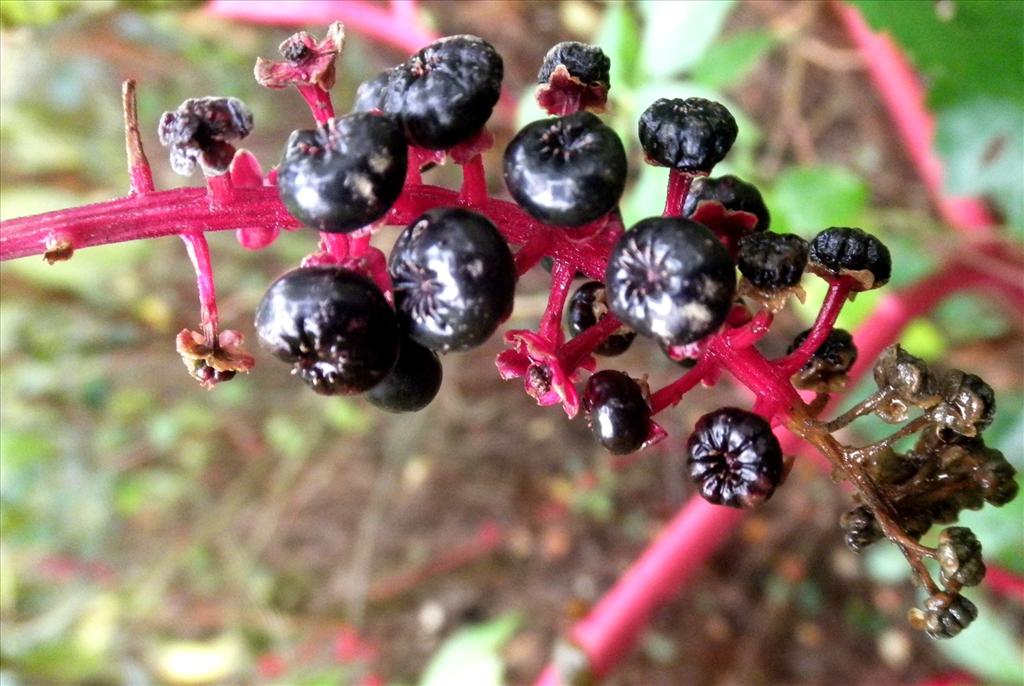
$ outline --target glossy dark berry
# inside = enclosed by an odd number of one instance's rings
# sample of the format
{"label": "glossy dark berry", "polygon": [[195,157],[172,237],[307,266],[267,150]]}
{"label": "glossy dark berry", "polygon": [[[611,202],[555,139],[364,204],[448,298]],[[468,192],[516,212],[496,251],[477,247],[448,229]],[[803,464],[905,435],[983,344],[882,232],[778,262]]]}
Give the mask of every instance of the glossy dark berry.
{"label": "glossy dark berry", "polygon": [[851,551],[858,553],[873,543],[881,539],[883,535],[881,528],[870,509],[863,505],[855,508],[843,514],[840,519],[840,525],[844,532],[846,544]]}
{"label": "glossy dark berry", "polygon": [[699,419],[687,443],[689,474],[702,496],[711,503],[740,508],[754,507],[768,499],[781,481],[783,473],[783,458],[780,444],[772,432],[770,424],[758,415],[742,409],[727,407],[709,413]]}
{"label": "glossy dark berry", "polygon": [[598,46],[575,41],[565,41],[554,45],[546,54],[537,77],[537,84],[547,84],[558,66],[564,66],[570,77],[587,86],[601,86],[608,90],[609,82],[610,60]]}
{"label": "glossy dark berry", "polygon": [[578,112],[564,117],[555,117],[536,121],[524,127],[509,144],[504,153],[504,178],[511,195],[528,213],[546,223],[563,226],[578,226],[598,219],[616,206],[625,187],[627,172],[627,162],[624,148],[617,134],[594,114],[587,112]]}
{"label": "glossy dark berry", "polygon": [[749,212],[757,217],[756,231],[766,231],[770,226],[770,214],[761,194],[757,187],[732,175],[725,175],[718,177],[698,177],[693,180],[683,208],[683,216],[690,217],[696,212],[701,202],[717,202],[723,205],[727,210]]}
{"label": "glossy dark berry", "polygon": [[832,227],[819,232],[812,240],[809,249],[809,268],[824,278],[835,279],[844,276],[852,277],[857,285],[856,290],[870,290],[884,285],[891,276],[891,256],[885,245],[874,236],[858,228]]}
{"label": "glossy dark berry", "polygon": [[379,408],[391,412],[414,412],[425,408],[438,393],[442,379],[442,367],[436,353],[420,345],[408,337],[403,337],[397,363],[389,375],[366,393],[367,400]]}
{"label": "glossy dark berry", "polygon": [[427,149],[447,149],[480,130],[488,119],[499,97],[503,73],[503,60],[492,45],[478,36],[458,35],[440,39],[424,48],[391,71],[383,110],[396,117],[409,143]]}
{"label": "glossy dark berry", "polygon": [[[857,359],[858,352],[852,336],[848,331],[838,328],[833,328],[825,339],[803,367],[795,374],[794,381],[799,388],[826,393],[841,390],[845,385],[850,370]],[[792,353],[802,345],[812,330],[808,329],[798,334],[788,349],[788,353]]]}
{"label": "glossy dark berry", "polygon": [[951,582],[964,586],[973,586],[981,583],[987,571],[982,558],[982,547],[976,536],[969,528],[957,526],[946,528],[941,532],[936,550],[936,558],[940,565],[943,584],[948,586]]}
{"label": "glossy dark berry", "polygon": [[582,399],[583,408],[587,414],[591,430],[602,446],[614,454],[626,454],[640,449],[647,438],[651,411],[639,384],[623,372],[612,370],[602,370],[589,378]]}
{"label": "glossy dark berry", "polygon": [[[608,313],[605,285],[597,281],[591,281],[583,284],[574,292],[570,299],[567,310],[570,331],[575,336],[592,327]],[[631,346],[636,334],[630,327],[623,326],[594,349],[594,354],[606,356],[616,356],[625,352]]]}
{"label": "glossy dark berry", "polygon": [[941,425],[957,433],[967,436],[973,436],[990,426],[994,418],[996,406],[992,388],[978,376],[957,370],[950,370],[942,378],[938,387],[943,400],[931,410],[931,416]]}
{"label": "glossy dark berry", "polygon": [[799,284],[807,263],[808,243],[800,237],[792,234],[781,234],[769,232],[760,232],[743,236],[739,241],[738,268],[745,278],[757,288],[767,292],[772,292],[795,286]]}
{"label": "glossy dark berry", "polygon": [[261,345],[278,358],[293,365],[293,371],[319,394],[345,395],[363,392],[378,384],[390,373],[398,358],[400,334],[396,316],[380,289],[370,279],[351,271],[330,266],[296,268],[277,279],[267,291],[257,309],[255,325]]}
{"label": "glossy dark berry", "polygon": [[925,603],[924,628],[929,637],[940,639],[953,638],[970,625],[978,616],[977,607],[969,600],[958,594],[944,593],[939,593],[930,597]]}
{"label": "glossy dark berry", "polygon": [[644,111],[639,120],[639,138],[647,159],[651,163],[689,172],[708,172],[723,159],[734,143],[738,132],[737,124],[728,109],[719,103],[701,98],[659,99]]}
{"label": "glossy dark berry", "polygon": [[696,341],[713,332],[723,323],[732,305],[736,288],[735,268],[726,249],[706,227],[686,219],[657,217],[640,221],[620,238],[611,252],[606,273],[607,298],[610,309],[619,319],[643,335],[649,336],[666,345],[682,345]]}
{"label": "glossy dark berry", "polygon": [[206,174],[219,174],[227,171],[236,150],[228,141],[244,138],[253,130],[253,114],[242,101],[236,98],[214,97],[205,97],[185,100],[175,111],[165,112],[161,117],[158,133],[161,144],[170,147],[170,164],[177,174],[190,175],[198,162]]}
{"label": "glossy dark berry", "polygon": [[508,245],[490,220],[479,214],[459,208],[436,208],[417,218],[399,236],[389,258],[389,270],[393,281],[396,307],[404,328],[412,338],[428,348],[444,352],[466,350],[485,342],[511,312],[516,280],[513,258]]}
{"label": "glossy dark berry", "polygon": [[384,111],[388,84],[394,68],[379,73],[374,77],[360,84],[357,88],[353,111],[358,112]]}
{"label": "glossy dark berry", "polygon": [[336,120],[330,120],[326,126],[313,130],[297,130],[292,133],[286,145],[284,156],[278,168],[277,184],[280,196],[289,213],[304,224],[320,231],[345,233],[361,228],[383,217],[400,195],[406,174],[407,146],[395,124],[385,115],[366,113],[353,113]]}

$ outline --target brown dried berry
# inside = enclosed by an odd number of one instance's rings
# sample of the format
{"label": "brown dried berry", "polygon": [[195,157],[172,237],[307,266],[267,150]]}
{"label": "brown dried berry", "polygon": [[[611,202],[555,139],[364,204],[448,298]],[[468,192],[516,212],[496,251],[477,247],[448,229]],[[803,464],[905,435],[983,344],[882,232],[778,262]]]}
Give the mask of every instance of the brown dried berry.
{"label": "brown dried berry", "polygon": [[986,569],[982,556],[982,547],[976,536],[969,528],[957,526],[946,528],[940,533],[936,556],[941,568],[941,577],[944,585],[948,586],[951,582],[964,586],[973,586],[979,584],[985,576]]}

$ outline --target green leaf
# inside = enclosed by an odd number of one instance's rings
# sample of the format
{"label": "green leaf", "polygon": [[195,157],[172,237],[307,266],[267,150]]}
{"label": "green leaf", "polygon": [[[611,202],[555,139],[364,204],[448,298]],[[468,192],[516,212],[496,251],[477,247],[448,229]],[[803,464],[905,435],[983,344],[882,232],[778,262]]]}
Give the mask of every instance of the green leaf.
{"label": "green leaf", "polygon": [[751,31],[736,34],[713,44],[693,69],[692,76],[694,80],[710,87],[721,88],[740,81],[776,43],[774,36],[768,32],[758,31]]}
{"label": "green leaf", "polygon": [[816,165],[791,168],[782,173],[767,194],[768,206],[772,213],[772,228],[777,231],[797,233],[807,238],[830,226],[857,226],[869,201],[869,189],[866,183],[854,173],[842,167],[831,165]]}
{"label": "green leaf", "polygon": [[504,682],[504,667],[499,651],[514,633],[520,622],[519,615],[510,613],[488,622],[460,629],[446,640],[428,663],[419,686],[501,686]]}
{"label": "green leaf", "polygon": [[945,162],[945,184],[947,192],[954,195],[991,197],[1013,226],[1024,231],[1024,106],[1005,99],[982,98],[954,105],[939,112],[936,145]]}
{"label": "green leaf", "polygon": [[675,75],[692,68],[699,62],[720,31],[734,3],[730,0],[720,0],[716,2],[678,2],[674,0],[658,0],[636,4],[645,19],[640,52],[641,71],[648,77],[665,77]]}
{"label": "green leaf", "polygon": [[970,597],[978,608],[979,616],[970,626],[954,639],[935,642],[936,647],[949,659],[980,678],[983,683],[1002,684],[1024,684],[1024,652],[1014,627],[998,610],[983,598]]}
{"label": "green leaf", "polygon": [[1024,103],[1024,89],[1020,85],[1024,70],[1024,3],[1004,0],[978,0],[937,3],[930,0],[914,0],[899,2],[888,0],[853,0],[873,28],[890,33],[906,52],[929,86],[930,103],[935,106],[947,105],[985,95],[1014,99],[1017,103]]}
{"label": "green leaf", "polygon": [[640,30],[636,19],[628,4],[623,2],[614,2],[607,5],[599,28],[594,39],[594,44],[600,46],[610,60],[610,83],[612,89],[630,86],[636,82],[636,69],[640,45]]}

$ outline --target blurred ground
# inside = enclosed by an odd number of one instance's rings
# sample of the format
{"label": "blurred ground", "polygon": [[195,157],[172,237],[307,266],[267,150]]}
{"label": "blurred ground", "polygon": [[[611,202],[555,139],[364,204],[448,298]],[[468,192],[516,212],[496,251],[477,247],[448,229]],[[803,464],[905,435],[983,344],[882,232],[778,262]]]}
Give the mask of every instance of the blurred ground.
{"label": "blurred ground", "polygon": [[[27,259],[0,267],[0,346],[2,413],[1,683],[146,683],[154,672],[162,681],[201,683],[180,670],[205,655],[228,683],[351,684],[372,671],[388,683],[412,683],[452,631],[515,612],[521,622],[503,651],[511,684],[526,684],[548,658],[554,640],[609,586],[692,491],[682,475],[680,442],[698,416],[717,406],[749,403],[727,387],[696,393],[670,415],[671,439],[617,472],[582,423],[534,406],[517,385],[500,382],[492,365],[501,340],[446,360],[441,397],[418,416],[387,417],[358,399],[323,399],[305,391],[274,361],[257,349],[257,371],[207,394],[187,378],[173,350],[173,334],[197,318],[189,264],[179,241],[163,239],[143,244],[90,249],[53,268]],[[812,464],[800,462],[781,493],[755,514],[679,597],[659,611],[641,646],[609,682],[622,685],[829,683],[914,683],[947,668],[949,660],[902,619],[915,598],[906,577],[867,567],[843,546],[836,521],[849,499]],[[309,119],[295,93],[258,91],[250,76],[255,55],[269,56],[290,31],[234,25],[194,13],[120,11],[69,15],[53,24],[3,33],[2,212],[5,218],[110,197],[124,191],[118,81],[138,78],[142,118],[150,122],[188,96],[225,93],[242,97],[256,112],[256,133],[247,144],[269,167],[289,132]],[[780,179],[799,179],[799,170],[841,167],[858,186],[838,188],[837,213],[864,189],[854,218],[873,218],[897,257],[925,253],[894,281],[905,283],[937,261],[943,235],[859,64],[824,5],[765,2],[738,5],[725,23],[725,38],[757,29],[775,40],[742,78],[721,87],[762,130],[738,170],[764,183],[769,199],[791,202]],[[588,39],[601,23],[601,6],[589,3],[436,3],[423,8],[442,33],[473,32],[492,40],[506,60],[506,85],[513,96],[528,86],[547,47],[564,38]],[[916,335],[945,357],[981,371],[1000,391],[1006,445],[1020,446],[1021,331],[991,304],[967,299],[918,324]],[[268,281],[313,248],[312,236],[295,232],[260,254],[245,253],[229,234],[211,237],[223,322],[250,334],[251,314]],[[353,35],[335,92],[345,104],[360,80],[404,58],[400,53]],[[679,373],[654,345],[640,341],[613,366],[650,374],[653,387]],[[510,328],[532,327],[543,310],[547,276],[539,269],[523,281]],[[496,147],[488,157],[492,188],[500,188],[500,152],[517,125],[512,111],[495,120]],[[143,132],[160,188],[197,182],[170,174],[152,125]],[[794,313],[781,318],[773,344],[777,353],[806,324]],[[994,527],[1019,533],[1018,510],[1008,510]],[[1019,608],[998,614],[1016,639],[1021,620]],[[948,330],[967,310],[978,324],[969,332]]]}

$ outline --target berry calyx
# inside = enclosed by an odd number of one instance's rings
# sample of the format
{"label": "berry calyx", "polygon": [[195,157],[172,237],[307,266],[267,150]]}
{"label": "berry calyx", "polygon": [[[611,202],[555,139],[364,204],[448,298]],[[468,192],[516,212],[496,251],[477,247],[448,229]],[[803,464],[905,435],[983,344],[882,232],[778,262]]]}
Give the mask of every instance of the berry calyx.
{"label": "berry calyx", "polygon": [[370,279],[351,271],[332,266],[299,267],[278,278],[266,292],[257,309],[255,325],[261,346],[279,359],[293,365],[293,371],[317,393],[329,395],[350,395],[368,390],[380,382],[390,373],[398,358],[400,335],[396,317],[380,289]]}
{"label": "berry calyx", "polygon": [[767,421],[754,413],[734,407],[726,407],[707,414],[699,419],[687,443],[689,474],[702,496],[711,503],[739,508],[751,508],[769,499],[782,479],[784,463],[780,445]]}
{"label": "berry calyx", "polygon": [[164,112],[159,123],[158,134],[161,144],[170,148],[170,163],[176,173],[187,176],[192,173],[197,163],[207,175],[221,174],[227,171],[235,153],[235,147],[227,141],[244,138],[253,130],[253,114],[240,99],[229,97],[205,97],[185,100],[175,111]]}
{"label": "berry calyx", "polygon": [[735,140],[738,132],[736,121],[726,107],[719,103],[701,98],[673,99],[662,99],[656,101],[644,111],[639,120],[639,139],[649,163],[691,173],[708,172],[725,157]]}
{"label": "berry calyx", "polygon": [[683,216],[697,220],[694,216],[703,202],[716,202],[722,205],[726,210],[734,212],[740,211],[752,214],[758,219],[754,227],[755,231],[766,231],[770,226],[770,214],[761,194],[756,186],[733,175],[725,175],[718,177],[698,177],[693,180],[688,194],[683,206]]}
{"label": "berry calyx", "polygon": [[[850,369],[857,360],[858,352],[852,336],[847,330],[833,327],[826,338],[803,367],[793,376],[794,383],[799,388],[820,393],[831,393],[841,390],[845,387]],[[810,334],[811,328],[797,335],[787,352],[791,353],[799,348]]]}
{"label": "berry calyx", "polygon": [[563,114],[580,109],[600,112],[604,110],[610,85],[610,61],[600,47],[575,41],[566,41],[554,45],[545,56],[537,78],[538,88],[536,98],[541,107],[553,114]]}
{"label": "berry calyx", "polygon": [[[595,325],[609,313],[604,284],[597,281],[590,281],[580,285],[570,298],[567,310],[570,331],[575,336]],[[605,356],[616,356],[622,354],[629,348],[636,336],[635,331],[623,325],[593,350],[594,354]]]}
{"label": "berry calyx", "polygon": [[326,126],[311,130],[298,130],[292,133],[286,145],[284,155],[277,171],[277,185],[281,199],[291,215],[308,226],[324,232],[345,233],[361,228],[383,217],[400,195],[404,182],[407,160],[407,146],[395,123],[385,115],[370,113],[353,113],[335,120],[329,120]]}
{"label": "berry calyx", "polygon": [[727,250],[706,227],[686,219],[667,217],[655,217],[640,221],[620,238],[610,254],[605,279],[609,308],[619,319],[643,335],[651,337],[666,346],[677,346],[694,342],[715,331],[725,320],[733,303],[736,287],[735,269]]}
{"label": "berry calyx", "polygon": [[622,371],[602,370],[589,378],[583,396],[582,401],[591,430],[602,446],[614,454],[626,454],[641,449],[648,435],[651,411],[642,389],[638,383]]}
{"label": "berry calyx", "polygon": [[546,223],[563,226],[579,226],[598,219],[616,206],[625,188],[627,172],[627,160],[623,145],[617,134],[596,116],[588,112],[579,113],[536,121],[522,128],[506,148],[503,165],[506,185],[517,203],[531,215]]}
{"label": "berry calyx", "polygon": [[435,208],[417,218],[399,236],[389,257],[389,270],[394,286],[395,305],[403,327],[413,339],[430,349],[443,352],[467,350],[483,343],[510,314],[513,303],[516,275],[513,257],[508,245],[491,221],[480,214],[459,208]]}
{"label": "berry calyx", "polygon": [[403,336],[397,363],[389,375],[366,393],[366,398],[370,403],[383,410],[397,413],[418,411],[426,407],[438,393],[442,380],[442,367],[436,353],[420,345],[410,338]]}
{"label": "berry calyx", "polygon": [[809,249],[809,269],[823,278],[832,280],[848,276],[855,285],[855,290],[870,290],[884,285],[891,277],[891,256],[885,245],[874,236],[858,228],[844,227],[831,227],[820,232],[812,239]]}
{"label": "berry calyx", "polygon": [[492,45],[481,38],[470,35],[457,35],[436,40],[390,72],[383,110],[396,118],[409,143],[424,148],[438,150],[449,148],[479,131],[489,118],[499,97],[503,73],[503,60]]}

